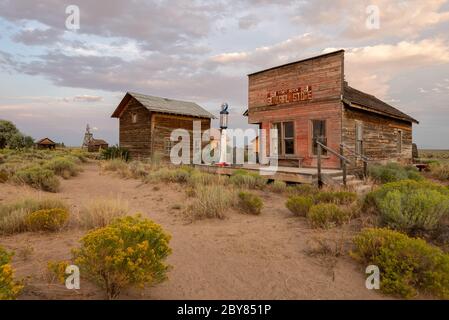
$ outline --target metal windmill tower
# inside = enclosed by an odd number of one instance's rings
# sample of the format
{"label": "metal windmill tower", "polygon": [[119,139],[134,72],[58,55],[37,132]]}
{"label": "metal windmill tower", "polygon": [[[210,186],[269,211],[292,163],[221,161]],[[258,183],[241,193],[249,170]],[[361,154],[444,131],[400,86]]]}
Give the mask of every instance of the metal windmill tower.
{"label": "metal windmill tower", "polygon": [[83,142],[82,147],[83,148],[87,148],[89,144],[92,140],[93,138],[93,134],[91,133],[89,124],[87,124]]}

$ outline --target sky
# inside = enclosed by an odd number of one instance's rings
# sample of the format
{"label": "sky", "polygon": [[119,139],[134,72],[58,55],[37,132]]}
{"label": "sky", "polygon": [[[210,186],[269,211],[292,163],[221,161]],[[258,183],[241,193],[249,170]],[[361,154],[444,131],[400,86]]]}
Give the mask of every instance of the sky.
{"label": "sky", "polygon": [[[12,120],[21,131],[38,139],[45,137],[73,146],[81,145],[87,123],[94,129],[94,137],[107,140],[111,144],[118,143],[118,120],[109,117],[127,91],[196,102],[217,116],[223,101],[230,105],[230,128],[248,128],[247,119],[241,115],[247,107],[247,74],[267,68],[339,49],[345,49],[345,77],[351,86],[374,95],[420,121],[420,125],[414,125],[414,140],[420,148],[449,149],[449,0],[404,1],[386,0],[355,1],[343,0],[223,0],[197,1],[175,0],[132,1],[104,0],[0,0],[0,119]],[[79,7],[79,28],[74,30],[71,12],[65,12],[70,4]]]}

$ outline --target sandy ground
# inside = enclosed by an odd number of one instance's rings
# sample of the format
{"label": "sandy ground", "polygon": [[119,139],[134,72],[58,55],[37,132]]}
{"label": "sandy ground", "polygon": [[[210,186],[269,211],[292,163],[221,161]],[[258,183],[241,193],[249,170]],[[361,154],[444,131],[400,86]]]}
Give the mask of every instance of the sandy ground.
{"label": "sandy ground", "polygon": [[[105,197],[120,198],[128,201],[133,212],[140,212],[159,223],[172,235],[171,245],[173,252],[168,261],[173,267],[166,282],[144,290],[130,290],[122,294],[122,299],[381,299],[386,297],[377,292],[365,288],[364,270],[347,255],[334,259],[312,256],[309,251],[316,243],[315,239],[338,239],[343,234],[349,238],[351,232],[350,228],[321,231],[311,229],[304,218],[293,217],[285,207],[285,197],[267,192],[260,192],[266,202],[261,216],[249,216],[230,211],[226,220],[207,220],[187,223],[182,212],[190,201],[180,185],[159,184],[159,190],[154,190],[154,185],[143,185],[137,180],[125,180],[109,175],[101,174],[96,164],[88,164],[79,176],[70,180],[62,181],[62,190],[56,196],[66,200],[75,211],[90,199]],[[100,289],[82,279],[80,291],[67,290],[63,285],[49,283],[45,275],[47,260],[70,260],[70,250],[78,245],[78,240],[86,231],[70,229],[55,234],[29,233],[0,237],[1,245],[16,252],[13,262],[18,277],[26,277],[27,286],[20,299],[104,299],[104,294]],[[40,193],[29,188],[0,184],[0,203],[12,201],[23,195]],[[172,209],[173,204],[181,205],[181,210]],[[24,254],[31,247],[32,253]]]}

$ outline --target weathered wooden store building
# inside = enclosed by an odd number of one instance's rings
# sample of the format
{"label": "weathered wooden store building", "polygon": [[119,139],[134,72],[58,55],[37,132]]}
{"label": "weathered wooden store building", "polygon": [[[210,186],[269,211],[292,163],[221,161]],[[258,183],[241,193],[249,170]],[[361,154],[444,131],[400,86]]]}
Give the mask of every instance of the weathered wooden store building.
{"label": "weathered wooden store building", "polygon": [[129,150],[132,158],[148,158],[153,155],[158,154],[163,157],[169,157],[172,146],[176,143],[170,140],[171,132],[176,129],[185,129],[190,133],[191,143],[191,150],[193,147],[193,133],[192,135],[194,121],[201,121],[201,131],[203,132],[211,128],[211,119],[215,118],[213,115],[197,104],[193,102],[182,101],[128,92],[124,97],[112,115],[112,117],[119,118],[119,132],[120,146]]}
{"label": "weathered wooden store building", "polygon": [[[334,151],[363,155],[375,162],[383,162],[394,161],[406,163],[412,161],[412,125],[418,121],[376,97],[353,88],[345,81],[344,50],[329,53],[249,74],[248,97],[248,109],[245,113],[250,124],[258,124],[260,128],[267,130],[267,154],[270,149],[269,129],[276,129],[278,133],[278,143],[279,165],[302,167],[317,167],[317,139]],[[322,167],[336,169],[342,167],[340,158],[323,148]]]}

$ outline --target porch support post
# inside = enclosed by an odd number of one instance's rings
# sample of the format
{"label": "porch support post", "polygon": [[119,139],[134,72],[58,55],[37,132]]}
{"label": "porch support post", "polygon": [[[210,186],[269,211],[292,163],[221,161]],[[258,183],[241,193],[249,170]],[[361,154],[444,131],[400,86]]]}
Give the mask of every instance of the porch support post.
{"label": "porch support post", "polygon": [[318,187],[321,188],[323,184],[322,182],[321,167],[321,157],[322,149],[320,144],[318,142],[317,144],[317,168],[318,178],[317,176],[318,182]]}

